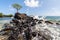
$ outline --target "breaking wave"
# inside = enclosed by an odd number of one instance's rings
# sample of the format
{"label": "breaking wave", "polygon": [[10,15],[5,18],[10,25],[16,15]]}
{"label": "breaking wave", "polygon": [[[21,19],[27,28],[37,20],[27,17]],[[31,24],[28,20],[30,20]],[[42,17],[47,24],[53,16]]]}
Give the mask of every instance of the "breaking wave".
{"label": "breaking wave", "polygon": [[[44,15],[43,17],[37,19],[41,20],[40,19],[44,20],[42,23],[43,24],[38,24],[35,26],[37,30],[41,31],[48,35],[50,35],[53,39],[54,40],[60,40],[60,27],[59,29],[60,25],[56,25],[55,23],[53,24],[48,24],[48,26],[45,22],[44,23],[45,19]],[[37,18],[36,15],[35,17]]]}

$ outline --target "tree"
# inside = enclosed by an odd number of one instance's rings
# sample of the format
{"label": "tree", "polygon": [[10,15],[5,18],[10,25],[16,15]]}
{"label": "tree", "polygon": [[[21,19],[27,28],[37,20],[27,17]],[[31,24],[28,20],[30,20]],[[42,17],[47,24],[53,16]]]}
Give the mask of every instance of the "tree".
{"label": "tree", "polygon": [[17,11],[18,13],[18,9],[19,11],[22,7],[22,6],[16,3],[12,5],[14,9],[15,8]]}
{"label": "tree", "polygon": [[10,14],[7,16],[11,17],[14,15]]}
{"label": "tree", "polygon": [[0,17],[3,17],[3,13],[0,13]]}
{"label": "tree", "polygon": [[13,15],[11,14],[7,14],[9,15],[2,15],[5,17],[13,17]]}

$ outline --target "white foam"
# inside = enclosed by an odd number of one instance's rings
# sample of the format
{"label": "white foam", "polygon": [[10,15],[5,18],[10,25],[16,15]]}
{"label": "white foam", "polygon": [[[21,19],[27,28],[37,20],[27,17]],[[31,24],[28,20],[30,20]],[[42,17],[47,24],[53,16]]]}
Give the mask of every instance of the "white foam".
{"label": "white foam", "polygon": [[[60,30],[57,26],[56,24],[51,25],[47,25],[47,24],[43,22],[45,21],[45,17],[39,18],[37,16],[34,18],[43,19],[44,21],[43,20],[42,24],[38,24],[35,26],[36,30],[41,31],[45,31],[46,34],[48,35],[48,34],[54,38],[51,40],[60,40]],[[47,29],[46,31],[44,30]],[[48,31],[47,32],[47,30],[48,30]]]}
{"label": "white foam", "polygon": [[9,23],[11,21],[9,20],[0,20],[0,31],[2,29],[4,28],[2,28],[5,23]]}

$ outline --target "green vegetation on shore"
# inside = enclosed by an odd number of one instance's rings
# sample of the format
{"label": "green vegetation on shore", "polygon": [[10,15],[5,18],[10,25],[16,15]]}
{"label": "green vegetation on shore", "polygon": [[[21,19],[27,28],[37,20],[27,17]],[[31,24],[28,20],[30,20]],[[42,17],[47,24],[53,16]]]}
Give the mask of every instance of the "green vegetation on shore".
{"label": "green vegetation on shore", "polygon": [[13,15],[11,14],[5,15],[2,13],[0,13],[0,17],[13,17]]}
{"label": "green vegetation on shore", "polygon": [[3,13],[0,13],[0,17],[3,17]]}

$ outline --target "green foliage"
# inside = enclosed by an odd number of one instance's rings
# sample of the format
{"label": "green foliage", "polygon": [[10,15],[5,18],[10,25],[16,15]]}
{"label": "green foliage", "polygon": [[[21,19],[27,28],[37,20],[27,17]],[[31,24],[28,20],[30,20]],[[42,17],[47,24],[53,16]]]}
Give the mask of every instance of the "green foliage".
{"label": "green foliage", "polygon": [[7,16],[11,17],[14,15],[10,14]]}
{"label": "green foliage", "polygon": [[0,13],[0,17],[12,17],[13,15],[12,14],[4,15],[2,14],[4,13]]}
{"label": "green foliage", "polygon": [[12,5],[14,9],[15,8],[17,11],[18,13],[18,9],[19,11],[22,7],[22,6],[16,3]]}
{"label": "green foliage", "polygon": [[4,17],[12,17],[14,15],[10,14],[8,15],[4,15]]}
{"label": "green foliage", "polygon": [[3,17],[3,13],[0,13],[0,17]]}

